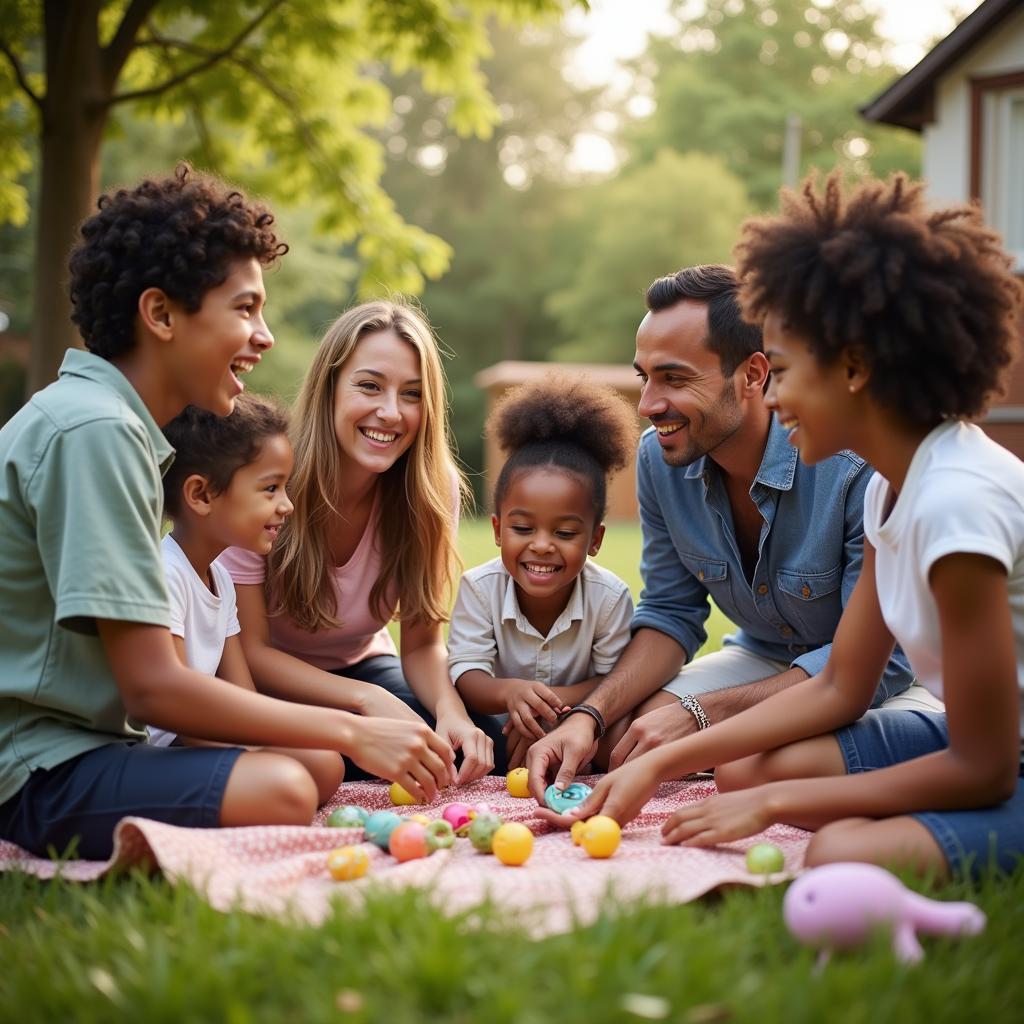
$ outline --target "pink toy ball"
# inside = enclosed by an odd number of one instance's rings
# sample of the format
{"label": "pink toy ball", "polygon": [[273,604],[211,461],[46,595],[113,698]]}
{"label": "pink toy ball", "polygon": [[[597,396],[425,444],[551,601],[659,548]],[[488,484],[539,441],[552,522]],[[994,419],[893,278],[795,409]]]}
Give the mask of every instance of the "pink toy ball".
{"label": "pink toy ball", "polygon": [[820,967],[824,964],[833,950],[852,948],[866,941],[875,930],[883,929],[891,932],[894,955],[901,963],[913,963],[922,959],[923,951],[917,938],[917,933],[954,936],[978,934],[985,928],[986,918],[979,908],[968,902],[945,902],[929,899],[909,890],[892,874],[877,866],[858,863],[835,863],[813,869],[800,876],[787,890],[783,905],[784,920],[791,934],[802,943],[821,949]]}
{"label": "pink toy ball", "polygon": [[453,802],[445,806],[442,811],[441,817],[450,824],[453,830],[458,830],[469,823],[473,816],[472,809],[469,804],[462,802]]}

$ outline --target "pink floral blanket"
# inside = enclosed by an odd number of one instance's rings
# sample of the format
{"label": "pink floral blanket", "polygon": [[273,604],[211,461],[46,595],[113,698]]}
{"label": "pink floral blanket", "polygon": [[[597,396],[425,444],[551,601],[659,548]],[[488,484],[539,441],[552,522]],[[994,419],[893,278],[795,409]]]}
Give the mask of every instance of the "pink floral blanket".
{"label": "pink floral blanket", "polygon": [[[435,817],[450,800],[487,801],[504,819],[525,822],[536,835],[532,857],[521,867],[506,867],[493,857],[475,852],[468,840],[458,840],[454,849],[435,853],[429,858],[401,863],[369,843],[370,871],[362,880],[334,882],[325,866],[330,849],[361,841],[361,831],[323,827],[323,822],[334,807],[355,803],[372,810],[391,807],[386,784],[346,783],[310,827],[271,826],[217,829],[181,828],[142,818],[124,818],[116,828],[114,854],[106,863],[80,860],[61,863],[33,856],[0,840],[0,870],[22,870],[48,879],[58,873],[68,880],[90,881],[116,868],[148,863],[159,869],[172,884],[182,880],[195,887],[217,910],[241,909],[315,924],[326,918],[335,899],[359,901],[371,887],[428,889],[435,905],[452,913],[467,910],[488,899],[506,915],[539,937],[593,921],[607,896],[618,904],[637,901],[683,904],[725,884],[760,885],[791,878],[800,868],[809,833],[787,826],[774,826],[756,837],[710,849],[667,847],[660,844],[660,825],[682,803],[699,800],[715,792],[712,781],[664,783],[641,816],[623,830],[621,846],[610,860],[593,860],[566,834],[534,818],[533,800],[511,798],[500,778],[487,778],[463,789],[449,792],[429,807],[395,808],[401,813],[424,812]],[[770,876],[753,875],[746,871],[744,853],[752,844],[765,841],[777,844],[785,855],[786,871]]]}

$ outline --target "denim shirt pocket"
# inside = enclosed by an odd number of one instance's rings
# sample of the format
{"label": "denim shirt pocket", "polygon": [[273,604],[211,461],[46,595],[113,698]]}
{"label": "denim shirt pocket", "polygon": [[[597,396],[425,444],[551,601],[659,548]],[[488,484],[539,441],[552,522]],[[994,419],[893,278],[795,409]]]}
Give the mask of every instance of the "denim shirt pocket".
{"label": "denim shirt pocket", "polygon": [[841,589],[844,565],[838,565],[827,572],[805,572],[783,569],[778,570],[777,582],[780,595],[778,609],[784,618],[804,640],[814,643],[828,643],[832,640],[842,612]]}
{"label": "denim shirt pocket", "polygon": [[727,584],[728,576],[728,563],[724,560],[710,558],[703,556],[686,553],[681,555],[684,564],[698,582],[702,585],[713,595]]}

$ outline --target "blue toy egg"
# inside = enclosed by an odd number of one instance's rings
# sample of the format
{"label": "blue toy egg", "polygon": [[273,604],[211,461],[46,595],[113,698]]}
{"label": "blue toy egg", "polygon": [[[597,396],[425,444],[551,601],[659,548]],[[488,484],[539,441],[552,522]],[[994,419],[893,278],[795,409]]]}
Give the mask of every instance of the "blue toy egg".
{"label": "blue toy egg", "polygon": [[368,811],[358,805],[344,805],[331,812],[327,819],[326,824],[331,827],[342,828],[363,828],[369,815]]}
{"label": "blue toy egg", "polygon": [[556,813],[563,814],[578,806],[591,794],[592,790],[587,784],[573,782],[563,790],[559,790],[552,784],[545,789],[544,800],[547,807]]}
{"label": "blue toy egg", "polygon": [[399,815],[391,811],[383,810],[372,813],[368,816],[364,824],[364,830],[365,838],[387,852],[392,832],[404,821]]}

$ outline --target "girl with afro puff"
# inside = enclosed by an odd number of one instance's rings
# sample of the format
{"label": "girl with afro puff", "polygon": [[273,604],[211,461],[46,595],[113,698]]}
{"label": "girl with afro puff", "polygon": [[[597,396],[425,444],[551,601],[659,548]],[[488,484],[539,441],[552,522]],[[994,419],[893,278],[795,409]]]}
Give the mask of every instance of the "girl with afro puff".
{"label": "girl with afro puff", "polygon": [[[748,221],[738,248],[741,299],[747,319],[762,323],[772,374],[768,400],[807,464],[851,448],[878,470],[865,492],[865,565],[841,620],[826,670],[724,723],[645,755],[604,779],[579,814],[602,812],[626,822],[639,811],[659,781],[714,763],[719,795],[677,811],[663,827],[665,842],[707,846],[751,835],[778,821],[816,830],[805,862],[866,861],[942,878],[1013,867],[1024,850],[1024,788],[1021,784],[1022,692],[1024,688],[1024,464],[974,425],[1001,384],[1014,351],[1020,291],[1009,257],[974,205],[930,211],[920,186],[897,174],[887,183],[865,182],[846,195],[836,174],[820,192],[810,180],[799,193],[784,193],[782,215]],[[946,712],[867,710],[880,673],[897,641],[906,653],[919,681],[945,703]]]}
{"label": "girl with afro puff", "polygon": [[587,559],[598,553],[603,539],[607,476],[627,465],[636,442],[636,419],[632,408],[611,389],[554,375],[545,381],[510,389],[494,409],[485,427],[508,456],[496,483],[492,524],[501,557],[468,571],[461,581],[449,631],[449,665],[451,676],[468,708],[489,714],[506,714],[508,768],[523,766],[528,747],[572,707],[580,704],[613,666],[629,639],[632,603],[627,585],[612,573]]}

